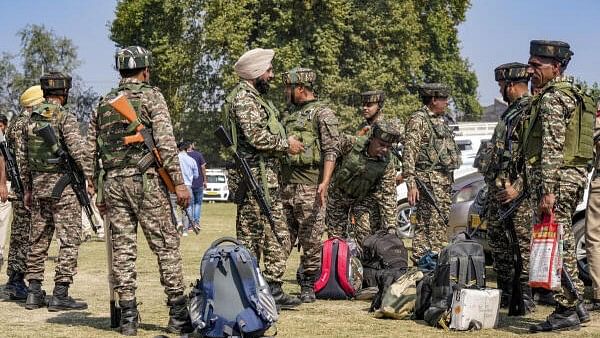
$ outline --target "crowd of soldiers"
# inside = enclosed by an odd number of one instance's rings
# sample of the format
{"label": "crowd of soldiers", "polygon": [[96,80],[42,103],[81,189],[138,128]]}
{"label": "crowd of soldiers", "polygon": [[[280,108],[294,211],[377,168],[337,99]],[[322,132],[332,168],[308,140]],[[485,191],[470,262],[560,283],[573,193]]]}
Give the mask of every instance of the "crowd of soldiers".
{"label": "crowd of soldiers", "polygon": [[[274,50],[257,48],[244,53],[233,66],[241,81],[226,97],[221,121],[233,139],[235,149],[248,162],[251,172],[259,181],[272,214],[273,223],[262,213],[258,200],[244,188],[243,177],[234,169],[230,178],[237,200],[236,237],[264,263],[263,274],[280,309],[287,309],[315,301],[314,284],[318,276],[322,235],[353,238],[360,246],[366,237],[378,230],[396,233],[396,188],[399,168],[408,188],[409,204],[416,207],[412,260],[417,265],[427,254],[440,252],[448,242],[447,231],[453,170],[461,165],[460,151],[444,118],[450,94],[448,86],[437,83],[423,84],[419,91],[423,106],[410,116],[405,125],[383,116],[384,92],[377,90],[362,93],[362,113],[365,119],[352,135],[341,133],[335,111],[316,94],[316,71],[298,66],[282,74],[287,110],[282,115],[266,96],[273,77]],[[91,118],[86,137],[81,135],[75,116],[65,107],[71,85],[70,76],[53,71],[41,77],[39,86],[30,88],[21,96],[22,113],[9,123],[7,141],[15,154],[24,189],[22,197],[13,196],[15,215],[11,235],[7,290],[13,300],[25,300],[25,309],[32,310],[47,306],[50,311],[85,309],[88,304],[73,299],[68,292],[77,268],[78,249],[81,241],[81,207],[73,189],[65,189],[57,196],[54,188],[66,177],[63,163],[55,160],[61,151],[68,153],[86,179],[89,195],[97,194],[96,204],[105,218],[105,233],[111,244],[114,287],[121,310],[120,333],[136,336],[139,323],[136,295],[137,226],[141,228],[157,260],[169,310],[168,331],[182,334],[192,331],[184,288],[179,235],[172,217],[168,192],[175,193],[179,204],[185,207],[191,198],[182,180],[173,129],[165,100],[157,88],[149,85],[153,55],[143,47],[133,46],[118,50],[115,59],[121,78],[119,84],[102,98]],[[489,186],[487,216],[499,288],[510,298],[511,274],[519,274],[528,311],[534,308],[528,281],[528,255],[531,224],[550,212],[563,228],[563,267],[573,279],[579,294],[567,288],[556,293],[557,308],[544,322],[531,328],[533,332],[575,328],[590,318],[578,295],[584,292],[578,278],[571,218],[585,187],[588,161],[592,159],[591,122],[580,106],[580,89],[563,73],[573,53],[565,42],[533,40],[531,44],[529,64],[511,63],[501,65],[494,71],[503,97],[510,105],[504,113],[479,168]],[[514,271],[503,219],[498,214],[516,200],[522,201],[509,221],[516,231],[523,261],[522,271]],[[302,249],[299,298],[289,295],[281,288],[288,258],[294,246]],[[59,245],[52,296],[47,297],[42,287],[45,261],[54,231]],[[55,131],[56,143],[50,145],[40,131],[49,127]],[[127,118],[116,103],[124,100],[136,115]],[[389,150],[401,141],[404,147],[401,159]],[[154,149],[148,149],[147,135],[153,139]],[[422,196],[427,192],[434,197],[433,204]],[[530,79],[535,95],[527,93]]]}

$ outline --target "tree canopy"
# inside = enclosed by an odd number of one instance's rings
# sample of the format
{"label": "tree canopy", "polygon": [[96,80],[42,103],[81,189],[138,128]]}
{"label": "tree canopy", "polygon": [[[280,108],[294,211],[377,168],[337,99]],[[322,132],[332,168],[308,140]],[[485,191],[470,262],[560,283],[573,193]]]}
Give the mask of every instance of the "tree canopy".
{"label": "tree canopy", "polygon": [[[118,2],[115,19],[111,26],[111,38],[120,46],[139,44],[151,49],[156,59],[152,82],[163,89],[180,135],[197,141],[208,157],[214,159],[216,144],[212,139],[212,129],[218,122],[218,111],[225,93],[233,88],[238,80],[232,65],[247,50],[258,47],[275,49],[274,68],[277,74],[298,66],[313,68],[318,73],[317,87],[318,95],[334,107],[344,127],[352,128],[359,123],[359,92],[380,89],[386,92],[385,112],[387,116],[404,117],[420,106],[414,84],[425,82],[444,82],[452,88],[455,110],[462,112],[465,120],[477,120],[482,110],[476,99],[477,80],[467,61],[460,54],[457,26],[464,21],[469,0],[376,0],[370,1],[348,0],[204,0],[193,2],[181,0],[123,0]],[[284,110],[281,79],[277,75],[270,95]]]}

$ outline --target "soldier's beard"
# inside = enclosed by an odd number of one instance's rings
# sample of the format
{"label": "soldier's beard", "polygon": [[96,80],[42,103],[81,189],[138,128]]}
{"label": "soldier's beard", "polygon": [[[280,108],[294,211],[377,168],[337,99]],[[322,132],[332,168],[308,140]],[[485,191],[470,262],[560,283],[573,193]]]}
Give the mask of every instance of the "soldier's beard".
{"label": "soldier's beard", "polygon": [[255,83],[255,87],[259,93],[263,94],[263,95],[268,93],[269,87],[269,85],[268,81],[265,80],[260,78],[257,78]]}

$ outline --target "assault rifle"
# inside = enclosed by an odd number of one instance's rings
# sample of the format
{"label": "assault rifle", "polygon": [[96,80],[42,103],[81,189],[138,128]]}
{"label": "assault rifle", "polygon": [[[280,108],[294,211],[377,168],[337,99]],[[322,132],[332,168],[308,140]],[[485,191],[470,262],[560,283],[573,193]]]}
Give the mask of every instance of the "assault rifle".
{"label": "assault rifle", "polygon": [[59,179],[52,191],[51,196],[59,200],[66,186],[71,185],[79,203],[83,208],[90,222],[93,231],[97,233],[98,228],[93,219],[93,212],[86,186],[85,176],[72,157],[58,143],[54,128],[49,124],[44,127],[34,131],[35,134],[43,139],[46,144],[51,147],[52,151],[59,157],[57,158],[48,160],[49,163],[61,165],[68,172]]}
{"label": "assault rifle", "polygon": [[[274,235],[277,236],[277,234],[274,217],[267,202],[262,188],[258,183],[251,171],[247,161],[236,151],[232,148],[233,142],[225,129],[220,125],[214,133],[223,146],[231,150],[235,160],[237,169],[243,176],[245,188],[240,189],[238,190],[244,193],[236,192],[236,199],[240,198],[243,200],[244,196],[238,196],[241,195],[245,195],[248,190],[249,190],[257,202],[261,211],[271,225]],[[281,240],[280,243],[284,243]]]}
{"label": "assault rifle", "polygon": [[523,264],[517,234],[512,219],[509,219],[504,222],[505,230],[508,236],[511,245],[513,257],[514,273],[512,285],[512,295],[510,301],[508,315],[511,316],[523,316],[526,312],[526,308],[523,296],[523,292],[520,277]]}
{"label": "assault rifle", "polygon": [[11,183],[11,188],[16,194],[18,198],[22,200],[23,198],[24,187],[19,173],[16,161],[11,151],[8,146],[4,133],[0,129],[0,151],[5,160],[7,173],[10,177]]}
{"label": "assault rifle", "polygon": [[110,300],[110,328],[116,328],[120,326],[121,314],[121,309],[118,305],[117,297],[116,293],[114,289],[114,273],[112,264],[113,258],[112,254],[113,250],[112,241],[112,226],[109,218],[106,214],[104,217],[105,236],[105,240],[107,252],[107,261],[108,281]]}
{"label": "assault rifle", "polygon": [[[148,129],[140,122],[134,109],[125,95],[121,94],[108,102],[112,107],[112,108],[133,125],[136,125],[136,134],[124,137],[123,142],[124,144],[143,143],[151,155],[150,161],[144,160],[149,165],[141,165],[147,168],[152,164],[154,164],[159,175],[166,186],[168,191],[175,194],[175,186],[171,177],[164,167],[163,162],[158,149],[155,144],[151,130]],[[196,234],[199,234],[200,228],[191,221],[192,228]],[[191,220],[190,216],[184,208],[184,211],[189,220]],[[146,170],[141,170],[139,171],[143,172]]]}
{"label": "assault rifle", "polygon": [[523,191],[519,196],[512,201],[506,210],[502,211],[499,215],[499,221],[502,222],[512,216],[523,202],[525,200],[529,197],[529,193],[527,191]]}
{"label": "assault rifle", "polygon": [[434,195],[432,193],[427,187],[422,180],[415,176],[415,181],[418,189],[421,193],[422,192],[424,200],[434,207],[437,212],[447,225],[448,222],[448,218],[441,210],[437,205],[435,201]]}

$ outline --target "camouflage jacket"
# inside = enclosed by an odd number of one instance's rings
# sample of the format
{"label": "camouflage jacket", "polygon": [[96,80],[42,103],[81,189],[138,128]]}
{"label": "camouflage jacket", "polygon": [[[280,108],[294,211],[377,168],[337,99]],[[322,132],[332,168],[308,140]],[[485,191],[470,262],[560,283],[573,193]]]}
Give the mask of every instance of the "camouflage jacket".
{"label": "camouflage jacket", "polygon": [[[389,160],[389,161],[382,176],[377,185],[365,199],[371,199],[376,201],[379,205],[381,216],[386,228],[390,228],[395,227],[396,221],[396,172],[393,161]],[[338,163],[346,155],[353,151],[355,143],[359,140],[360,137],[341,134],[340,139],[340,158],[338,159]],[[366,149],[362,152],[362,156],[367,156]],[[393,157],[394,155],[388,153],[388,156]],[[335,184],[332,184],[332,188],[335,188]],[[332,181],[335,181],[335,177]]]}
{"label": "camouflage jacket", "polygon": [[[283,127],[279,121],[279,114],[270,101],[266,101],[260,97],[260,93],[250,84],[244,80],[239,85],[237,94],[231,104],[231,111],[234,122],[238,132],[238,150],[241,156],[246,158],[251,166],[256,166],[259,161],[260,156],[271,166],[279,166],[279,157],[285,154],[289,146]],[[271,116],[267,110],[273,110],[277,116]],[[262,103],[270,104],[269,108],[264,107]]]}
{"label": "camouflage jacket", "polygon": [[535,174],[531,176],[539,176],[539,178],[532,177],[533,181],[538,181],[541,186],[541,194],[553,193],[557,191],[559,181],[564,181],[580,185],[584,185],[587,179],[587,173],[586,168],[580,167],[563,167],[564,159],[563,149],[565,142],[567,125],[576,109],[578,103],[560,91],[545,91],[544,89],[559,82],[567,82],[572,83],[574,79],[564,76],[558,76],[547,83],[540,93],[541,97],[535,98],[536,109],[538,110],[542,128],[542,139],[540,160],[532,170]]}
{"label": "camouflage jacket", "polygon": [[[175,186],[183,184],[183,180],[179,163],[178,152],[174,135],[170,116],[166,102],[161,92],[157,87],[153,87],[153,90],[145,91],[141,96],[140,111],[136,112],[138,115],[143,115],[146,120],[150,121],[153,137],[157,148],[163,161],[163,165],[171,177]],[[97,163],[98,157],[98,150],[97,137],[99,133],[98,113],[96,109],[92,114],[88,130],[87,137],[88,159],[93,163]],[[106,173],[107,177],[126,177],[140,174],[139,169],[135,167],[129,167],[120,169],[110,170]],[[123,78],[119,84],[132,83],[139,83],[142,82],[134,78]],[[99,103],[99,107],[106,104],[106,98],[102,98]],[[146,172],[156,174],[154,167],[150,167]],[[95,175],[96,179],[100,173],[96,169]],[[124,118],[123,123],[130,124]]]}
{"label": "camouflage jacket", "polygon": [[[17,162],[25,189],[32,191],[35,197],[42,198],[50,197],[53,189],[57,182],[64,174],[58,173],[54,173],[36,172],[29,169],[29,161],[28,140],[30,132],[29,129],[34,127],[30,116],[25,124],[24,122],[21,129],[22,142],[17,142],[16,155]],[[87,159],[87,148],[80,130],[79,123],[73,114],[61,106],[61,112],[55,132],[60,141],[65,147],[69,154],[83,171],[86,177],[91,177],[92,173],[92,162]],[[61,105],[58,101],[49,99],[45,102],[52,104]]]}
{"label": "camouflage jacket", "polygon": [[[460,151],[457,146],[452,133],[449,129],[442,116],[436,117],[434,113],[430,111],[427,106],[424,106],[411,115],[405,127],[405,133],[403,154],[403,176],[406,181],[408,189],[417,188],[414,179],[417,172],[424,172],[433,166],[432,170],[439,171],[447,175],[452,175],[453,169],[458,168],[462,162],[460,155]],[[441,153],[445,156],[444,162],[449,162],[442,165],[439,160],[434,156],[440,156]]]}
{"label": "camouflage jacket", "polygon": [[[312,107],[308,105],[314,101],[304,103],[297,111],[290,113],[283,122],[289,135],[293,135],[289,131],[293,129],[304,129],[311,130],[313,126],[299,126],[296,128],[289,123],[296,123],[315,124],[317,130],[313,131],[318,135],[311,135],[319,145],[321,162],[335,162],[339,153],[339,123],[334,111],[324,104],[318,103]],[[302,168],[290,163],[290,161],[285,161],[284,176],[284,181],[292,183],[305,183],[318,184],[320,167],[313,172],[312,168]],[[307,114],[312,116],[307,116],[308,120],[305,119],[293,118],[293,114]],[[305,147],[305,152],[309,151],[307,141],[301,139]],[[315,111],[309,112],[305,111],[307,108]],[[287,155],[288,160],[292,155]]]}

